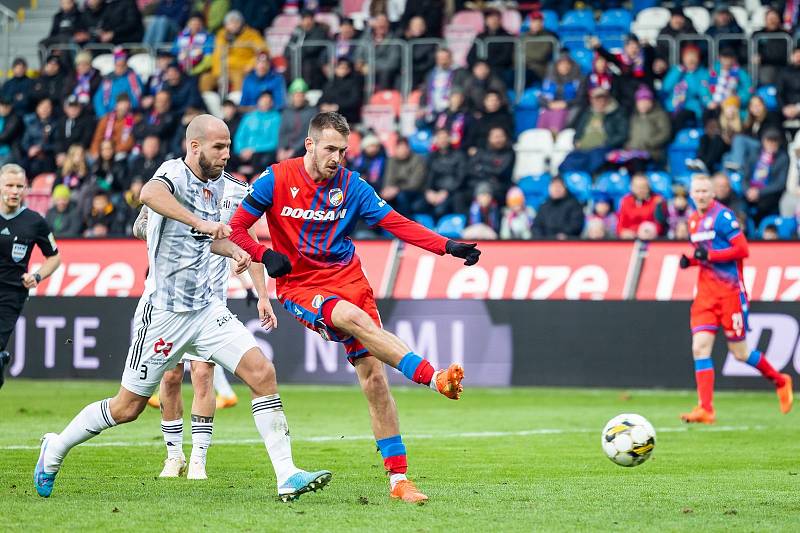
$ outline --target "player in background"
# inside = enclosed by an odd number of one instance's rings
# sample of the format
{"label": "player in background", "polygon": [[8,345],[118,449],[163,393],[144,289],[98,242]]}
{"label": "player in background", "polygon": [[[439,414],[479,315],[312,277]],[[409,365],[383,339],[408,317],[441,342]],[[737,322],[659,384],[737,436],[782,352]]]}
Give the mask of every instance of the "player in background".
{"label": "player in background", "polygon": [[[17,164],[5,164],[0,169],[0,351],[0,389],[4,383],[5,370],[12,360],[6,349],[9,339],[28,297],[29,289],[37,287],[39,283],[58,269],[61,263],[55,240],[51,230],[43,217],[34,211],[26,208],[23,202],[27,183],[24,169]],[[34,246],[38,246],[45,258],[44,262],[36,272],[28,272],[28,266]]]}
{"label": "player in background", "polygon": [[[449,398],[458,399],[462,389],[463,370],[457,363],[438,371],[397,337],[383,329],[371,288],[363,273],[360,260],[349,237],[360,217],[369,224],[389,231],[402,240],[440,255],[447,253],[465,259],[466,266],[476,264],[480,254],[475,245],[449,240],[396,213],[359,174],[343,167],[350,129],[346,120],[337,112],[317,114],[311,121],[305,143],[306,155],[270,166],[253,185],[253,192],[245,198],[231,221],[231,239],[254,258],[264,263],[270,276],[277,277],[277,297],[286,310],[307,327],[317,332],[325,339],[343,343],[349,362],[353,364],[368,402],[373,431],[389,476],[392,497],[411,502],[428,500],[406,477],[407,467],[406,450],[400,435],[396,405],[390,392],[383,362],[399,370],[410,380],[425,385]],[[265,213],[269,227],[273,250],[254,241],[247,231]]]}
{"label": "player in background", "polygon": [[[195,355],[186,354],[176,368],[165,372],[160,384],[160,394],[153,395],[147,403],[151,405],[154,398],[162,413],[161,428],[167,452],[167,457],[159,477],[170,478],[186,475],[187,479],[198,480],[207,479],[206,468],[207,451],[211,444],[215,409],[236,405],[237,398],[226,378],[221,365],[214,365]],[[258,298],[257,306],[262,325],[267,328],[277,327],[277,321],[268,298],[263,265],[253,261],[248,270]],[[250,191],[250,185],[224,172],[224,191],[220,204],[221,222],[227,224],[241,201]],[[190,366],[193,395],[191,416],[192,450],[188,464],[183,451],[183,405],[181,389],[186,361]],[[227,302],[228,282],[231,270],[228,258],[214,254],[211,258],[212,286],[216,295],[223,303]],[[133,226],[133,236],[146,241],[147,233],[148,208],[143,206]],[[213,389],[221,390],[221,395],[214,401]],[[250,235],[256,239],[254,230]]]}
{"label": "player in background", "polygon": [[747,241],[733,212],[713,199],[711,178],[698,173],[692,177],[690,193],[697,209],[689,218],[690,240],[695,249],[689,258],[684,254],[679,261],[682,269],[697,265],[699,269],[696,294],[691,310],[692,347],[699,404],[691,412],[680,415],[685,422],[712,424],[716,418],[713,405],[714,371],[711,354],[716,333],[720,327],[724,330],[730,352],[739,360],[755,368],[776,386],[781,412],[787,413],[792,409],[793,395],[791,376],[776,371],[759,350],[748,351],[746,342],[748,302],[743,275],[743,261],[749,254]]}
{"label": "player in background", "polygon": [[251,388],[253,416],[275,470],[279,495],[285,502],[307,492],[318,490],[332,478],[329,471],[306,472],[294,466],[288,426],[278,391],[274,365],[261,352],[253,335],[221,302],[212,289],[210,263],[212,253],[233,258],[240,273],[250,266],[250,257],[227,239],[231,228],[220,222],[219,203],[224,189],[223,170],[230,156],[230,134],[224,122],[209,115],[200,115],[190,122],[186,131],[187,156],[164,162],[141,191],[140,199],[150,210],[147,230],[149,274],[134,317],[135,336],[129,350],[120,388],[115,397],[95,402],[85,407],[60,434],[45,434],[34,473],[34,484],[39,496],[50,497],[56,476],[67,453],[76,446],[119,424],[135,420],[160,382],[165,370],[173,368],[187,352],[224,367],[238,376]]}

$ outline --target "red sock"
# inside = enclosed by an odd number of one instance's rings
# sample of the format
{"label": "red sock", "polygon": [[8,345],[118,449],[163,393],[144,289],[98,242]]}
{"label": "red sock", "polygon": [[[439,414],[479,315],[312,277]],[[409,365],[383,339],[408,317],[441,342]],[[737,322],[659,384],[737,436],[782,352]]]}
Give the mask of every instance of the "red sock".
{"label": "red sock", "polygon": [[784,378],[768,361],[762,354],[759,361],[755,366],[761,373],[765,377],[774,383],[778,387],[784,386],[785,382]]}
{"label": "red sock", "polygon": [[389,474],[405,474],[407,471],[407,455],[397,455],[395,456],[385,457],[384,462],[385,468]]}
{"label": "red sock", "polygon": [[707,411],[714,412],[713,405],[714,381],[715,379],[714,368],[695,371],[698,398],[700,406]]}
{"label": "red sock", "polygon": [[412,379],[414,382],[426,385],[430,385],[435,370],[428,360],[423,359],[419,364],[415,371]]}

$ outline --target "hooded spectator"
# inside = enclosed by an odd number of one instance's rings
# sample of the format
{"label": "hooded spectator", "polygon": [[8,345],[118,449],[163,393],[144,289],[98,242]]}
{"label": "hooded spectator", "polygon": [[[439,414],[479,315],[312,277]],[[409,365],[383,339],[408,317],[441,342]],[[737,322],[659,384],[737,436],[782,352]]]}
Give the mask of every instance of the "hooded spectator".
{"label": "hooded spectator", "polygon": [[576,102],[581,79],[581,75],[579,67],[569,55],[563,54],[556,62],[542,85],[540,100],[540,111],[536,127],[550,130],[555,135],[565,127],[570,109]]}
{"label": "hooded spectator", "polygon": [[561,178],[557,176],[552,178],[548,187],[548,198],[540,207],[534,220],[533,229],[533,236],[537,238],[555,238],[561,240],[571,237],[576,237],[580,235],[584,224],[583,210],[579,202],[570,194]]}
{"label": "hooded spectator", "polygon": [[272,94],[275,109],[279,110],[283,109],[286,99],[286,86],[283,76],[271,69],[270,55],[266,52],[262,52],[258,54],[255,66],[251,72],[246,76],[243,83],[240,104],[244,112],[252,110],[255,106],[258,99],[259,95],[266,91]]}
{"label": "hooded spectator", "polygon": [[80,235],[81,223],[75,204],[70,201],[71,197],[71,193],[69,188],[62,184],[59,184],[55,186],[51,195],[51,206],[46,213],[45,218],[55,237],[59,238],[64,237],[76,237]]}
{"label": "hooded spectator", "polygon": [[535,213],[533,209],[526,205],[524,193],[518,186],[512,186],[508,191],[506,195],[505,207],[502,216],[499,235],[501,239],[508,240],[530,240],[533,235],[532,228],[535,217]]}
{"label": "hooded spectator", "polygon": [[321,112],[336,111],[343,115],[352,125],[360,122],[364,93],[364,80],[362,76],[354,71],[352,63],[346,59],[342,58],[337,61],[334,77],[326,85],[318,102]]}
{"label": "hooded spectator", "polygon": [[276,160],[281,161],[289,158],[301,156],[305,153],[305,140],[310,122],[317,113],[317,109],[309,105],[306,99],[306,92],[310,89],[305,81],[299,78],[293,81],[289,87],[289,105],[282,111],[279,135],[279,147]]}
{"label": "hooded spectator", "polygon": [[381,197],[388,202],[400,213],[409,217],[416,213],[424,211],[424,204],[423,191],[425,183],[425,162],[423,158],[411,150],[407,139],[401,137],[396,144],[394,154],[387,162],[384,177],[384,185],[381,191]]}
{"label": "hooded spectator", "polygon": [[112,73],[102,79],[100,86],[92,98],[96,117],[103,117],[114,109],[117,100],[122,93],[127,95],[132,109],[138,109],[143,93],[143,84],[133,70],[129,68],[127,52],[120,48],[116,48],[113,53],[114,61],[114,69]]}
{"label": "hooded spectator", "polygon": [[79,103],[87,108],[87,112],[91,113],[95,112],[90,105],[101,83],[101,76],[99,72],[90,65],[92,60],[90,52],[82,51],[75,55],[75,67],[74,71],[70,73],[65,81],[62,93],[62,98],[66,100],[73,95],[77,99]]}

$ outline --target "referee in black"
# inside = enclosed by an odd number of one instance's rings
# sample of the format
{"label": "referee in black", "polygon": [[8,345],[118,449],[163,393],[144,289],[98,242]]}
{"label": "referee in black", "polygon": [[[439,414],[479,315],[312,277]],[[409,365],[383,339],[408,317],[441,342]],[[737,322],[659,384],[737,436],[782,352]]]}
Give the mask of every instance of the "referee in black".
{"label": "referee in black", "polygon": [[[23,205],[24,193],[27,186],[25,171],[17,164],[6,164],[0,168],[0,351],[0,387],[3,386],[6,367],[10,364],[11,356],[6,350],[9,338],[21,313],[29,291],[59,268],[61,262],[52,232],[44,218]],[[37,272],[29,273],[28,266],[34,245],[38,246],[45,257],[45,261]]]}

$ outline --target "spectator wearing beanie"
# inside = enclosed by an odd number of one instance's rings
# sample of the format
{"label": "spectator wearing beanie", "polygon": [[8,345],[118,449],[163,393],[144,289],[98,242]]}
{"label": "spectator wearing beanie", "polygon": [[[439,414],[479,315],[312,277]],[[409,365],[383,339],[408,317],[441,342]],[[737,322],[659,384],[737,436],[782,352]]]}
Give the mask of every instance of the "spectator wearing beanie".
{"label": "spectator wearing beanie", "polygon": [[424,211],[424,204],[423,191],[425,183],[425,162],[422,157],[411,150],[407,139],[401,137],[396,144],[394,154],[387,162],[384,177],[384,185],[381,191],[381,197],[388,202],[399,212],[408,217],[420,212]]}
{"label": "spectator wearing beanie", "polygon": [[257,57],[254,69],[244,78],[240,103],[239,105],[246,111],[252,110],[255,106],[258,99],[259,95],[268,90],[273,95],[273,107],[277,110],[283,109],[286,101],[286,88],[283,76],[271,69],[270,57],[267,52],[260,52]]}
{"label": "spectator wearing beanie", "polygon": [[[627,194],[621,199],[618,211],[617,235],[622,239],[651,238],[662,233],[662,227],[657,223],[656,212],[663,200],[660,195],[652,193],[647,176],[641,173],[634,175],[631,181],[631,192]],[[654,226],[655,235],[650,234]]]}
{"label": "spectator wearing beanie", "polygon": [[548,198],[540,207],[534,220],[533,229],[533,236],[539,238],[555,238],[561,240],[571,237],[576,237],[580,235],[584,224],[583,210],[579,202],[570,194],[561,178],[557,176],[551,179],[548,189]]}
{"label": "spectator wearing beanie", "polygon": [[651,162],[662,165],[664,158],[664,148],[671,136],[671,126],[668,114],[655,102],[653,92],[649,87],[642,85],[636,92],[634,110],[630,118],[629,136],[622,150],[611,151],[607,159],[612,162],[622,164],[635,171],[644,170]]}
{"label": "spectator wearing beanie", "polygon": [[615,237],[618,218],[613,209],[613,199],[606,193],[599,192],[594,194],[592,205],[592,211],[586,220],[586,238],[593,240],[610,238]]}
{"label": "spectator wearing beanie", "polygon": [[789,158],[787,152],[782,146],[783,137],[777,129],[769,129],[762,134],[761,148],[758,152],[753,154],[745,161],[742,174],[744,179],[745,191],[745,198],[750,213],[757,226],[766,215],[778,214],[780,199],[786,188],[789,165]]}
{"label": "spectator wearing beanie", "polygon": [[54,187],[51,197],[51,205],[46,214],[45,218],[55,237],[75,237],[80,235],[81,223],[76,206],[70,200],[71,196],[70,189],[63,184],[59,184]]}
{"label": "spectator wearing beanie", "polygon": [[484,225],[491,229],[494,234],[493,238],[497,238],[497,233],[500,228],[500,209],[494,197],[494,191],[492,185],[487,182],[481,182],[475,188],[474,196],[469,210],[468,219],[468,226]]}
{"label": "spectator wearing beanie", "polygon": [[276,160],[281,161],[289,158],[301,156],[305,153],[305,140],[310,122],[317,113],[317,109],[309,105],[306,99],[306,93],[309,89],[304,80],[298,78],[293,81],[289,87],[289,104],[282,110],[279,137],[279,147]]}
{"label": "spectator wearing beanie", "polygon": [[365,135],[361,142],[361,153],[354,159],[351,169],[360,173],[361,178],[368,182],[377,190],[382,189],[384,173],[387,161],[387,155],[378,137],[372,133]]}
{"label": "spectator wearing beanie", "polygon": [[681,55],[681,64],[672,66],[664,79],[662,90],[664,94],[666,110],[670,113],[673,123],[673,131],[677,132],[684,128],[701,123],[703,112],[711,101],[711,94],[709,84],[709,71],[700,64],[700,49],[693,45],[688,45],[683,48]]}
{"label": "spectator wearing beanie", "polygon": [[75,68],[68,76],[63,87],[62,98],[65,100],[73,95],[84,106],[86,106],[89,112],[93,114],[94,110],[91,104],[94,96],[100,86],[102,78],[99,72],[91,66],[92,58],[90,52],[82,51],[75,55]]}
{"label": "spectator wearing beanie", "polygon": [[508,191],[506,195],[506,201],[502,216],[500,227],[500,238],[506,240],[530,240],[533,235],[532,228],[535,215],[535,211],[530,207],[526,205],[524,193],[518,186],[512,186]]}

